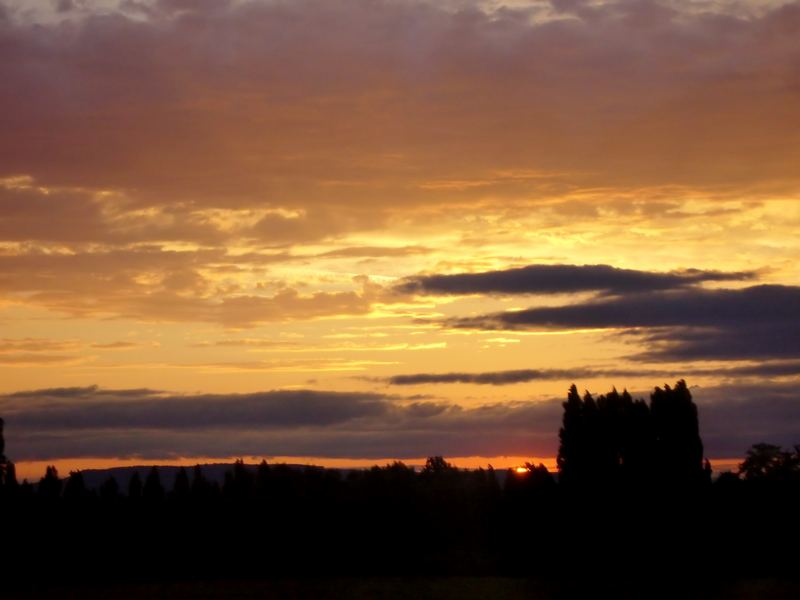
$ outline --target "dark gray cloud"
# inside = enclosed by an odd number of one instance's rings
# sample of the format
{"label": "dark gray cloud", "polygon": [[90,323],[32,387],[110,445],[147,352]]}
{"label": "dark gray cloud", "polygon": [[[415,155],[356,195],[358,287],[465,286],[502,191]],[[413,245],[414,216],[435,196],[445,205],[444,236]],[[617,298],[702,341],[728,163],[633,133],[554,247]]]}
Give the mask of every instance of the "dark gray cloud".
{"label": "dark gray cloud", "polygon": [[496,271],[442,275],[427,275],[409,278],[398,284],[398,289],[406,293],[429,294],[548,294],[590,292],[601,292],[607,294],[635,293],[684,288],[711,281],[740,281],[754,278],[754,272],[740,272],[728,273],[693,269],[665,273],[616,268],[608,265],[561,265],[535,265]]}
{"label": "dark gray cloud", "polygon": [[[548,370],[521,369],[517,370],[511,370],[476,373],[455,372],[445,373],[420,373],[395,375],[382,380],[392,385],[410,385],[448,383],[459,383],[505,385],[541,380],[554,379],[571,379],[578,371],[560,370]],[[584,370],[582,376],[588,376]]]}
{"label": "dark gray cloud", "polygon": [[486,405],[470,408],[418,398],[401,398],[378,394],[296,390],[224,395],[177,395],[151,390],[106,390],[94,387],[26,391],[0,396],[0,412],[6,420],[9,453],[16,460],[42,460],[61,457],[115,457],[138,456],[152,459],[178,456],[282,455],[371,458],[395,457],[406,458],[437,454],[459,455],[538,454],[550,452],[559,417],[559,402],[522,402]]}
{"label": "dark gray cloud", "polygon": [[639,354],[637,358],[644,360],[680,360],[684,361],[703,360],[770,359],[785,359],[800,356],[800,323],[788,321],[784,323],[748,324],[720,326],[712,328],[685,328],[659,329],[640,334],[640,341],[649,349]]}
{"label": "dark gray cloud", "polygon": [[[436,454],[448,456],[555,456],[563,399],[506,402],[469,407],[440,402],[406,399],[377,394],[307,391],[280,391],[227,395],[172,395],[150,390],[107,390],[91,387],[21,392],[0,397],[0,412],[6,420],[7,453],[16,461],[85,457],[136,457],[153,460],[177,457],[280,456],[311,456],[337,458],[415,458]],[[741,457],[748,446],[761,440],[785,445],[800,442],[800,403],[795,384],[770,382],[757,385],[739,383],[710,388],[691,388],[698,405],[707,456],[714,458]]]}
{"label": "dark gray cloud", "polygon": [[524,369],[469,373],[463,372],[401,374],[377,380],[392,385],[450,384],[455,383],[486,385],[508,385],[536,381],[557,380],[572,381],[604,377],[634,378],[651,377],[673,378],[683,375],[711,375],[724,378],[737,377],[779,377],[800,375],[800,361],[782,361],[773,363],[769,362],[730,368],[710,369],[693,367],[646,369],[604,369],[586,368],[560,369]]}
{"label": "dark gray cloud", "polygon": [[698,326],[705,327],[752,324],[784,323],[794,321],[800,309],[800,287],[772,285],[761,285],[738,290],[709,290],[695,289],[598,299],[565,306],[535,308],[519,311],[498,313],[475,317],[452,319],[449,323],[458,327],[486,329],[506,329],[561,328],[565,329],[618,327],[622,328],[680,326]]}
{"label": "dark gray cloud", "polygon": [[365,417],[372,417],[386,414],[392,406],[387,398],[378,394],[358,393],[319,392],[307,390],[277,391],[235,395],[169,395],[150,390],[101,390],[95,387],[83,388],[65,388],[19,393],[0,397],[0,411],[21,428],[57,430],[62,429],[221,429],[259,427],[285,427],[326,426]]}
{"label": "dark gray cloud", "polygon": [[533,308],[521,311],[497,313],[445,321],[452,327],[497,330],[612,328],[628,329],[641,336],[641,341],[650,344],[651,348],[638,355],[639,359],[670,359],[675,360],[785,358],[800,356],[800,286],[761,285],[740,289],[707,290],[703,289],[675,290],[602,298],[565,306]]}
{"label": "dark gray cloud", "polygon": [[767,442],[789,447],[800,442],[800,397],[796,383],[773,384],[729,385],[710,388],[698,388],[691,390],[698,403],[701,425],[701,432],[708,454],[718,457],[739,457],[752,443]]}

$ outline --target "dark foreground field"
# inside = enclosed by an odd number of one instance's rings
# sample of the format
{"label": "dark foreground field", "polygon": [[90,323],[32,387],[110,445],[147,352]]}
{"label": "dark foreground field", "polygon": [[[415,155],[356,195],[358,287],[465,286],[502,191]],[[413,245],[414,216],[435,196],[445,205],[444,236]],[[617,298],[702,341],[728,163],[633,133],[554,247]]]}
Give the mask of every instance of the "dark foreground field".
{"label": "dark foreground field", "polygon": [[124,585],[58,585],[21,587],[3,594],[9,600],[58,598],[64,600],[122,600],[135,599],[159,600],[164,599],[189,600],[300,599],[406,599],[410,600],[429,599],[455,600],[488,599],[493,600],[583,598],[591,599],[603,597],[640,599],[661,598],[739,600],[794,600],[800,597],[800,581],[758,579],[719,583],[710,582],[681,585],[667,584],[663,582],[628,582],[606,583],[484,577],[386,578],[337,578],[275,579],[264,581],[227,581]]}

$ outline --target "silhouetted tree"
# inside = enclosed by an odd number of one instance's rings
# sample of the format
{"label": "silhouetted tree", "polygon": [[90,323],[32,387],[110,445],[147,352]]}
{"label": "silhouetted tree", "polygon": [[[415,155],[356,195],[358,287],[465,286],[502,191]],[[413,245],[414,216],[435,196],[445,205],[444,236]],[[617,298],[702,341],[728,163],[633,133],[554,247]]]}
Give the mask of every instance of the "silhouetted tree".
{"label": "silhouetted tree", "polygon": [[8,464],[7,460],[4,454],[5,447],[4,434],[4,422],[2,418],[0,418],[0,494],[2,494],[3,487],[6,485],[7,478]]}
{"label": "silhouetted tree", "polygon": [[547,490],[552,489],[555,485],[555,480],[545,465],[541,463],[534,465],[530,463],[525,463],[525,467],[527,468],[529,474],[528,477],[531,487],[536,490]]}
{"label": "silhouetted tree", "polygon": [[190,484],[188,474],[185,468],[181,466],[176,475],[172,492],[172,498],[177,501],[182,502],[188,499],[190,492]]}
{"label": "silhouetted tree", "polygon": [[491,464],[487,466],[485,481],[485,489],[486,500],[493,505],[501,496],[502,491],[494,468]]}
{"label": "silhouetted tree", "polygon": [[623,481],[630,485],[643,485],[649,483],[654,476],[655,448],[656,443],[651,414],[648,404],[642,399],[631,400],[627,406],[621,452]]}
{"label": "silhouetted tree", "polygon": [[737,473],[729,472],[727,471],[720,474],[717,478],[715,483],[715,487],[724,491],[730,492],[732,490],[738,489],[743,483],[741,479]]}
{"label": "silhouetted tree", "polygon": [[119,486],[116,480],[113,476],[109,476],[102,484],[99,491],[101,500],[104,502],[109,503],[117,502],[119,498]]}
{"label": "silhouetted tree", "polygon": [[567,400],[563,405],[564,411],[562,419],[562,426],[559,432],[560,441],[557,460],[561,483],[568,485],[581,482],[588,467],[584,448],[585,442],[584,438],[583,403],[574,383],[569,389]]}
{"label": "silhouetted tree", "polygon": [[656,387],[651,396],[651,413],[655,436],[656,462],[659,477],[668,485],[697,485],[704,480],[703,446],[699,433],[699,426],[697,408],[692,399],[691,394],[684,380],[679,380],[673,389],[666,384],[663,389]]}
{"label": "silhouetted tree", "polygon": [[157,504],[163,501],[165,494],[157,467],[153,466],[146,477],[142,491],[142,499],[150,504]]}
{"label": "silhouetted tree", "polygon": [[80,471],[72,471],[69,476],[65,485],[63,495],[65,500],[75,504],[85,501],[88,494],[83,476]]}
{"label": "silhouetted tree", "polygon": [[795,446],[793,451],[787,451],[776,445],[764,443],[760,443],[752,446],[747,452],[744,460],[739,467],[739,472],[746,481],[761,481],[786,482],[800,480],[800,446]]}
{"label": "silhouetted tree", "polygon": [[558,457],[560,482],[566,486],[581,485],[607,486],[620,483],[641,486],[652,481],[655,473],[668,486],[696,485],[710,480],[710,465],[703,458],[703,448],[699,433],[697,410],[685,381],[680,380],[673,389],[668,386],[654,389],[649,407],[644,400],[634,400],[626,389],[620,394],[616,389],[595,399],[588,391],[581,400],[575,385],[571,386],[564,408]]}
{"label": "silhouetted tree", "polygon": [[207,499],[208,487],[208,483],[203,474],[201,466],[198,464],[193,467],[193,473],[190,493],[194,500],[201,501]]}
{"label": "silhouetted tree", "polygon": [[266,461],[263,458],[256,471],[255,484],[255,494],[258,499],[262,501],[265,500],[269,497],[270,479],[270,468]]}
{"label": "silhouetted tree", "polygon": [[19,485],[17,481],[15,464],[11,461],[7,461],[5,467],[5,479],[4,484],[7,490],[11,492],[15,491]]}
{"label": "silhouetted tree", "polygon": [[129,481],[127,498],[132,501],[136,502],[142,499],[143,487],[141,479],[139,475],[138,471],[134,471]]}
{"label": "silhouetted tree", "polygon": [[0,417],[0,464],[6,463],[6,458],[4,454],[5,449],[4,430],[4,420]]}
{"label": "silhouetted tree", "polygon": [[556,482],[549,470],[542,463],[535,465],[526,461],[525,466],[507,470],[505,482],[505,494],[511,502],[530,501],[536,499],[543,499],[555,490]]}
{"label": "silhouetted tree", "polygon": [[60,496],[62,487],[62,483],[58,476],[57,470],[55,466],[47,466],[44,477],[40,480],[37,489],[38,495],[43,499],[50,501],[57,500]]}
{"label": "silhouetted tree", "polygon": [[429,475],[437,475],[451,473],[458,470],[455,466],[448,462],[441,456],[435,456],[431,457],[428,457],[422,472]]}
{"label": "silhouetted tree", "polygon": [[235,461],[233,469],[225,474],[225,482],[223,488],[223,494],[226,499],[244,500],[252,497],[254,485],[253,476],[244,464],[242,458]]}

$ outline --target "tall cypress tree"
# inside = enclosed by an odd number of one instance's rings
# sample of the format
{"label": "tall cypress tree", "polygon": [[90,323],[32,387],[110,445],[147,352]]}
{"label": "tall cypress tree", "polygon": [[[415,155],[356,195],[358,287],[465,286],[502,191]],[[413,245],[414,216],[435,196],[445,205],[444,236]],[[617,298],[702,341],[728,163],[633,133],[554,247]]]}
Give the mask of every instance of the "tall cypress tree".
{"label": "tall cypress tree", "polygon": [[560,441],[557,462],[560,475],[560,482],[567,485],[573,484],[581,481],[584,468],[582,452],[583,437],[582,430],[583,404],[575,384],[569,388],[567,401],[563,403],[564,411],[559,436]]}
{"label": "tall cypress tree", "polygon": [[697,407],[693,402],[691,394],[685,381],[680,379],[672,389],[666,384],[663,389],[657,387],[651,395],[651,409],[656,449],[656,464],[659,478],[667,485],[675,486],[696,485],[704,480],[703,445],[700,437]]}

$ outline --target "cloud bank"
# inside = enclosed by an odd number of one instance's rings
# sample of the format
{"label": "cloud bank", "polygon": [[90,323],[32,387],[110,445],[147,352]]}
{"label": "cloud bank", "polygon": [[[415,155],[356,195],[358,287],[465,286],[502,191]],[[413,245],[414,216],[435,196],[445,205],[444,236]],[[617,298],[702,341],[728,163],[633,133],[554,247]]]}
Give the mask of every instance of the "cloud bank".
{"label": "cloud bank", "polygon": [[519,330],[617,328],[637,331],[652,348],[636,357],[642,359],[730,359],[787,358],[800,356],[800,325],[797,318],[800,310],[800,288],[795,286],[762,285],[739,289],[694,289],[647,293],[599,299],[564,306],[532,308],[523,310],[452,319],[445,323],[451,327],[496,330]]}
{"label": "cloud bank", "polygon": [[[401,398],[379,394],[300,390],[221,395],[176,395],[145,389],[114,390],[89,387],[37,390],[0,395],[0,412],[6,420],[7,450],[13,460],[43,460],[85,457],[137,457],[148,460],[200,456],[311,456],[337,458],[416,458],[438,454],[449,456],[554,456],[557,450],[557,434],[562,412],[561,400],[507,402],[465,407],[450,403]],[[800,408],[793,384],[772,383],[755,386],[738,385],[692,389],[700,409],[701,430],[709,457],[741,456],[749,445],[763,440],[786,445],[797,442],[796,435],[800,427]]]}
{"label": "cloud bank", "polygon": [[603,185],[797,188],[798,132],[784,124],[798,122],[800,77],[796,67],[800,6],[795,1],[748,12],[746,3],[542,2],[512,6],[472,2],[222,0],[218,2],[123,2],[96,10],[74,10],[34,24],[20,11],[5,8],[0,25],[0,78],[11,93],[2,95],[0,158],[3,174],[32,176],[43,184],[135,192],[135,203],[191,202],[196,205],[239,206],[268,202],[312,208],[344,203],[370,205],[377,190],[414,204],[450,191],[460,198],[551,189],[569,179],[588,187]]}

